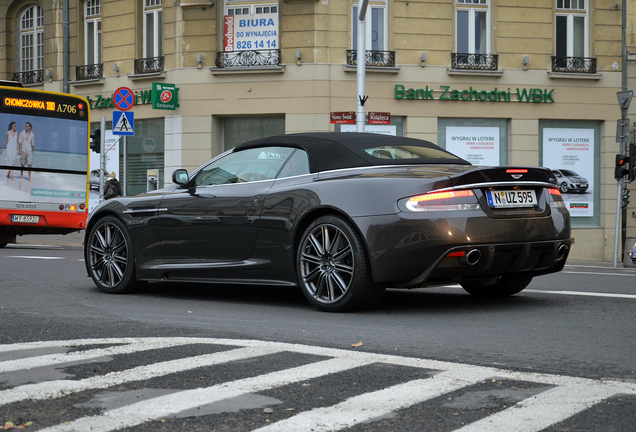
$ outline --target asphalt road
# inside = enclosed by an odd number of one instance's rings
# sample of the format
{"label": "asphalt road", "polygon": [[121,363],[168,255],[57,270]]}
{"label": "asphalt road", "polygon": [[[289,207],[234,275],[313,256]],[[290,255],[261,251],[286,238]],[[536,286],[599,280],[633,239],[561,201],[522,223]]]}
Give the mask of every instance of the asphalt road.
{"label": "asphalt road", "polygon": [[31,423],[29,430],[270,430],[441,431],[468,430],[631,431],[636,423],[636,362],[634,337],[636,304],[636,270],[573,261],[559,274],[536,278],[526,290],[511,298],[494,301],[477,300],[456,286],[408,291],[389,290],[379,305],[371,310],[347,314],[325,314],[312,309],[298,290],[286,288],[161,284],[150,284],[142,292],[124,296],[102,294],[85,275],[80,235],[18,237],[18,244],[0,250],[0,422]]}

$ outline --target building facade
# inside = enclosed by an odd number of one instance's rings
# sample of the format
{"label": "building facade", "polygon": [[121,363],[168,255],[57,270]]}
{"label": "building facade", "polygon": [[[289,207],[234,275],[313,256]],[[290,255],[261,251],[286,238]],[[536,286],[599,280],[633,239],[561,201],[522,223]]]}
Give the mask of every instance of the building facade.
{"label": "building facade", "polygon": [[[368,130],[430,140],[478,164],[538,165],[554,168],[573,216],[573,258],[597,261],[613,260],[617,189],[614,171],[616,144],[616,121],[621,115],[616,94],[622,87],[622,3],[608,0],[370,0],[365,22],[366,112],[390,114],[389,124],[369,125]],[[350,130],[355,125],[335,123],[331,114],[357,110],[357,1],[345,0],[64,0],[68,2],[68,89],[89,99],[93,124],[103,116],[112,128],[113,95],[120,86],[135,92],[134,132],[121,147],[123,176],[127,195],[146,191],[146,170],[159,169],[159,187],[169,183],[172,170],[183,167],[190,170],[240,142],[269,135],[310,131]],[[14,0],[0,3],[0,74],[3,79],[15,79],[34,87],[62,92],[64,83],[64,24],[62,0]],[[175,110],[154,109],[150,95],[153,84],[174,84],[178,90],[178,106]],[[627,205],[627,236],[636,236],[636,204]],[[636,47],[632,15],[628,14],[628,45]]]}

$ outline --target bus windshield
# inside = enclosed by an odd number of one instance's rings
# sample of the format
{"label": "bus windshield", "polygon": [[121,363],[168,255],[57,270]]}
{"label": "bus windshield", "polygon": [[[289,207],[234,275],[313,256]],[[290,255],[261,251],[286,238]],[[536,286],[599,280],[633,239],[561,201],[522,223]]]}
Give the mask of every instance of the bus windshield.
{"label": "bus windshield", "polygon": [[0,136],[0,247],[15,240],[15,235],[30,234],[61,234],[84,229],[87,215],[87,184],[89,133],[89,109],[85,99],[73,95],[5,86],[0,85],[0,129],[4,128]]}

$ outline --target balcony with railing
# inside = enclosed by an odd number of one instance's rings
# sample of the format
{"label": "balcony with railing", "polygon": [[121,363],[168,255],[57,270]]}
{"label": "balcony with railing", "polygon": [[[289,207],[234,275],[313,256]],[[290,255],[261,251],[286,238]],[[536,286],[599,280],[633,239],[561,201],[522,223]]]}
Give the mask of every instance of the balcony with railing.
{"label": "balcony with railing", "polygon": [[[374,67],[395,67],[395,51],[379,51],[367,50],[365,53],[365,66]],[[347,50],[347,66],[357,66],[357,50]]]}
{"label": "balcony with railing", "polygon": [[44,69],[34,70],[14,73],[11,80],[20,82],[24,85],[29,85],[42,84],[44,80]]}
{"label": "balcony with railing", "polygon": [[227,51],[217,52],[215,63],[216,67],[220,69],[227,68],[246,68],[255,67],[276,66],[280,66],[280,49],[266,49],[264,50],[232,51]]}
{"label": "balcony with railing", "polygon": [[75,79],[78,81],[83,81],[99,79],[103,77],[103,63],[98,64],[77,66],[76,67],[76,72]]}
{"label": "balcony with railing", "polygon": [[451,53],[451,69],[456,70],[481,71],[498,71],[498,54],[479,54],[457,53]]}
{"label": "balcony with railing", "polygon": [[552,56],[552,72],[585,74],[595,74],[597,71],[597,58],[574,57]]}
{"label": "balcony with railing", "polygon": [[164,56],[160,56],[158,57],[154,57],[138,59],[134,59],[134,74],[137,75],[150,74],[155,73],[159,73],[164,71]]}

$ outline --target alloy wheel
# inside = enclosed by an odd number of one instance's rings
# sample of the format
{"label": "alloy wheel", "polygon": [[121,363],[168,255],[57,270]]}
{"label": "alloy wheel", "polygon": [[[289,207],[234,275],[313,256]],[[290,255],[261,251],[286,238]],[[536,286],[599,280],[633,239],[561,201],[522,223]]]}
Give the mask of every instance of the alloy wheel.
{"label": "alloy wheel", "polygon": [[323,304],[332,304],[337,302],[345,296],[349,290],[354,279],[355,261],[351,243],[345,232],[335,225],[326,223],[315,226],[304,238],[301,245],[300,270],[302,281],[309,295],[317,302]]}
{"label": "alloy wheel", "polygon": [[89,263],[93,278],[104,288],[114,288],[121,284],[127,273],[126,271],[129,265],[128,256],[128,247],[126,239],[121,229],[114,223],[110,221],[105,221],[92,231],[89,241]]}

